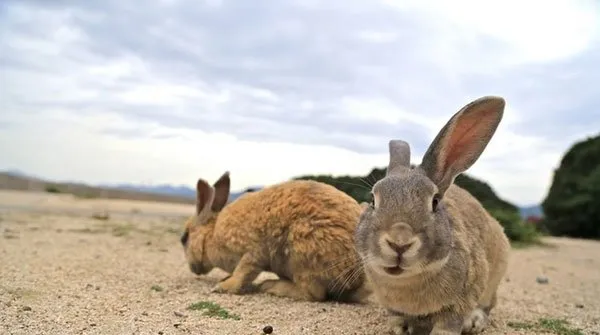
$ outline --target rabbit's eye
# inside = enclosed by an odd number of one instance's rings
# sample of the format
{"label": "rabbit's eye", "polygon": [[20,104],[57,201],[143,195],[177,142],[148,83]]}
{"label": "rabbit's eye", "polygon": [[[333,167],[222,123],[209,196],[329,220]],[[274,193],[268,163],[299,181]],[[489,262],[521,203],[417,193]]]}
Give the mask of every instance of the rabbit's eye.
{"label": "rabbit's eye", "polygon": [[186,246],[189,236],[189,232],[186,230],[182,235],[180,238],[180,241],[183,246]]}
{"label": "rabbit's eye", "polygon": [[435,194],[433,197],[432,202],[432,210],[433,212],[437,211],[437,208],[439,204],[440,199],[440,195],[439,194]]}

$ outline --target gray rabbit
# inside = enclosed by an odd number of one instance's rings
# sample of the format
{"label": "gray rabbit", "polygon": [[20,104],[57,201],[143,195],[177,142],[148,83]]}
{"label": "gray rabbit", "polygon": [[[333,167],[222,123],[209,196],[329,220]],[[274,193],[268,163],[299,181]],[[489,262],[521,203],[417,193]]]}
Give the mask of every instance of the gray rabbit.
{"label": "gray rabbit", "polygon": [[424,155],[421,166],[410,167],[410,144],[400,140],[389,141],[390,158],[386,176],[372,187],[373,200],[362,212],[355,234],[355,243],[367,276],[372,283],[376,300],[391,312],[391,327],[395,334],[408,334],[418,331],[439,335],[482,332],[487,325],[490,311],[496,304],[496,291],[507,268],[510,245],[503,228],[469,192],[452,183],[456,176],[471,167],[480,156],[495,132],[502,118],[505,105],[504,98],[487,96],[469,103],[453,116],[438,134]]}

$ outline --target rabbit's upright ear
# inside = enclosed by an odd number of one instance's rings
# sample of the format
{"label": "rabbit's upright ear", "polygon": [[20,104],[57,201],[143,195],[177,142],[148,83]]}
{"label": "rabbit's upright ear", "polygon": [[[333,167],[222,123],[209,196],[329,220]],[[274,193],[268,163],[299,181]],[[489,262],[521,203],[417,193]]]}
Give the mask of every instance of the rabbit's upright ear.
{"label": "rabbit's upright ear", "polygon": [[224,208],[227,203],[229,197],[230,191],[230,180],[229,173],[227,170],[213,185],[215,192],[214,200],[210,209],[214,212],[219,212]]}
{"label": "rabbit's upright ear", "polygon": [[424,155],[421,167],[429,178],[437,185],[440,195],[444,194],[447,189],[453,182],[455,177],[472,166],[479,157],[493,136],[503,116],[505,101],[502,97],[486,96],[469,103],[465,106],[451,118],[438,134]]}
{"label": "rabbit's upright ear", "polygon": [[406,169],[410,169],[410,155],[411,153],[409,144],[407,142],[400,140],[391,140],[389,143],[389,164],[387,170],[386,175],[397,174]]}
{"label": "rabbit's upright ear", "polygon": [[199,215],[207,206],[212,200],[214,192],[211,186],[203,179],[199,179],[197,182],[197,187],[196,211],[196,215]]}

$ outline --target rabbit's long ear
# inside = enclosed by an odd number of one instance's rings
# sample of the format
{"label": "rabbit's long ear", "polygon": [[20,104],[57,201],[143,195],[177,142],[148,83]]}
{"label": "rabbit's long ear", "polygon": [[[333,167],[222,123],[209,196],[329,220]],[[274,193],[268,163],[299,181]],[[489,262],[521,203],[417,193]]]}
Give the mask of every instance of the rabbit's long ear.
{"label": "rabbit's long ear", "polygon": [[386,175],[396,174],[406,169],[410,169],[410,156],[411,152],[409,144],[407,142],[400,140],[391,140],[389,143],[389,164],[387,170]]}
{"label": "rabbit's long ear", "polygon": [[438,134],[424,155],[421,167],[429,178],[437,185],[440,195],[443,195],[456,176],[471,167],[480,156],[494,134],[503,116],[505,101],[502,97],[486,96],[473,101],[465,106],[451,118]]}
{"label": "rabbit's long ear", "polygon": [[224,208],[227,203],[229,197],[230,191],[230,180],[229,173],[227,170],[215,183],[213,186],[215,191],[214,201],[213,202],[211,208],[213,212],[219,212]]}
{"label": "rabbit's long ear", "polygon": [[197,198],[196,201],[196,215],[199,215],[207,205],[211,202],[213,197],[214,191],[210,185],[203,179],[199,179],[197,182],[196,193]]}

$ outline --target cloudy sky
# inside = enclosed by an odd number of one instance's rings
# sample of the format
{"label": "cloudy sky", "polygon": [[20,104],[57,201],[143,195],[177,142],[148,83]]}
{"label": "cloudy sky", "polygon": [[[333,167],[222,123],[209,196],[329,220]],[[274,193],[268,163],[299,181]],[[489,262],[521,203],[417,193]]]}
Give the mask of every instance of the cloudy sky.
{"label": "cloudy sky", "polygon": [[542,201],[562,154],[575,141],[600,132],[600,3],[593,0],[516,1],[330,0],[225,1],[160,0],[134,1],[102,0],[3,0],[0,6],[0,169],[18,169],[44,178],[102,183],[164,183],[193,185],[199,176],[213,182],[224,170],[231,170],[233,189],[274,183],[302,174],[367,174],[372,167],[387,165],[387,142],[394,137],[411,142],[414,162],[419,162],[430,141],[450,116],[470,100],[489,94],[503,96],[507,102],[505,117],[494,139],[470,173],[491,183],[500,196],[521,205]]}

